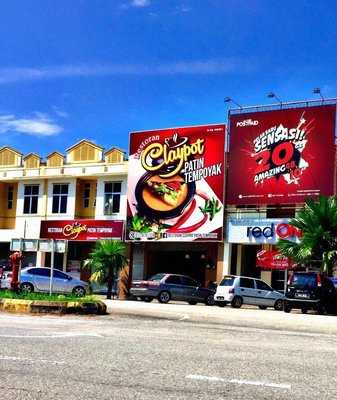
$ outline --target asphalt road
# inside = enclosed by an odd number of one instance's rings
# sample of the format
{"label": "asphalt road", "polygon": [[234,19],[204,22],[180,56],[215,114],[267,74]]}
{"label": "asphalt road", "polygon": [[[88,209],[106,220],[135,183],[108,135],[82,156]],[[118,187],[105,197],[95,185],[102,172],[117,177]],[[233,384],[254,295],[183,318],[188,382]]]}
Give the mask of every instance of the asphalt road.
{"label": "asphalt road", "polygon": [[[259,329],[255,327],[226,325],[189,321],[185,319],[160,319],[114,315],[99,317],[47,317],[0,314],[0,400],[41,399],[147,399],[255,399],[337,399],[337,335],[302,332],[279,331],[275,329]],[[200,313],[208,307],[199,305]],[[243,316],[250,310],[240,310]],[[262,311],[268,313],[278,314],[273,311]]]}

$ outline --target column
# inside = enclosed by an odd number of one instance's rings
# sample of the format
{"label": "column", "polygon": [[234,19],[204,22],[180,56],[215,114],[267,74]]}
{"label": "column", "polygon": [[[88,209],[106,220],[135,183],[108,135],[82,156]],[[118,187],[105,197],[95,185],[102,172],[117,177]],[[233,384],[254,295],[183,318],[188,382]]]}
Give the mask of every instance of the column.
{"label": "column", "polygon": [[229,243],[226,242],[224,243],[219,244],[218,249],[217,273],[216,277],[218,284],[222,279],[225,274],[226,275],[230,274],[231,267],[232,245],[233,244]]}
{"label": "column", "polygon": [[37,251],[36,258],[36,267],[44,267],[45,265],[45,257],[46,253],[45,252]]}
{"label": "column", "polygon": [[236,269],[236,275],[241,275],[242,265],[242,245],[240,244],[238,244],[237,248],[237,252]]}

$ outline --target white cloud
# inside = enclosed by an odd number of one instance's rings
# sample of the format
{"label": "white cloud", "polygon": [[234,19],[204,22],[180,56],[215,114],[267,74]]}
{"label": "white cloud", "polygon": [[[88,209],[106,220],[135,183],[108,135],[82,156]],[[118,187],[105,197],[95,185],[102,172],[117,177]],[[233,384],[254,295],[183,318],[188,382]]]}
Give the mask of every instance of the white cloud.
{"label": "white cloud", "polygon": [[69,114],[58,107],[56,106],[52,106],[52,108],[55,114],[60,117],[64,118],[68,118],[69,116]]}
{"label": "white cloud", "polygon": [[5,134],[11,132],[41,137],[57,135],[64,129],[56,123],[44,113],[34,113],[34,116],[29,118],[18,118],[12,114],[0,115],[0,134]]}
{"label": "white cloud", "polygon": [[91,65],[87,64],[75,65],[63,65],[46,67],[26,68],[14,68],[0,69],[0,85],[17,82],[46,80],[50,79],[75,77],[106,76],[135,75],[141,76],[148,75],[169,75],[184,74],[188,75],[207,74],[211,75],[235,72],[244,72],[252,70],[254,66],[250,60],[241,61],[235,59],[230,58],[226,59],[221,59],[193,61],[185,61],[171,62],[159,64],[97,64]]}
{"label": "white cloud", "polygon": [[132,0],[131,5],[131,6],[138,7],[146,7],[150,5],[150,0]]}

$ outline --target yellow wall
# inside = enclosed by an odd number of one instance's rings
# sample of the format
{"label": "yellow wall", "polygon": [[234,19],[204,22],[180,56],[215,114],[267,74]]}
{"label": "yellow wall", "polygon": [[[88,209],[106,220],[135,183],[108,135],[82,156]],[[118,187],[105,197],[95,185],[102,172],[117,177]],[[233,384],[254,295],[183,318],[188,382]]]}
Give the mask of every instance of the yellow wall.
{"label": "yellow wall", "polygon": [[[97,191],[97,184],[96,180],[86,180],[78,179],[77,183],[76,192],[76,203],[75,214],[76,218],[95,218],[95,207],[94,207]],[[90,190],[89,207],[84,208],[84,196],[85,184],[90,184]]]}
{"label": "yellow wall", "polygon": [[[15,228],[16,209],[18,184],[16,183],[0,183],[0,229],[11,229]],[[13,195],[12,208],[8,210],[8,189],[9,185],[13,187]]]}
{"label": "yellow wall", "polygon": [[122,152],[117,149],[115,149],[108,153],[107,152],[105,159],[107,163],[119,163],[123,162],[123,156],[124,156]]}
{"label": "yellow wall", "polygon": [[18,154],[11,150],[7,148],[3,148],[5,149],[0,150],[0,167],[3,166],[19,166],[20,164],[20,157]]}
{"label": "yellow wall", "polygon": [[64,162],[64,158],[60,155],[56,153],[47,158],[47,166],[50,167],[58,167],[63,166]]}
{"label": "yellow wall", "polygon": [[99,148],[97,148],[89,143],[85,142],[84,142],[75,147],[69,151],[68,156],[69,162],[77,163],[84,162],[96,162],[101,161],[100,157],[101,151]]}
{"label": "yellow wall", "polygon": [[24,167],[27,168],[39,168],[40,164],[40,158],[34,155],[32,155],[25,158],[24,163]]}

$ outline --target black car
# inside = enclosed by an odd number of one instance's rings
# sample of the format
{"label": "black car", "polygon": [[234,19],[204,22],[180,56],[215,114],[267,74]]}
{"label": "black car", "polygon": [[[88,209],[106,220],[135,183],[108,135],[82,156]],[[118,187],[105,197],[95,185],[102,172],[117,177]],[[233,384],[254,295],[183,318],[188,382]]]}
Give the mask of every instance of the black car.
{"label": "black car", "polygon": [[199,303],[204,303],[207,305],[214,305],[214,298],[215,290],[202,287],[198,282],[188,276],[175,274],[159,273],[146,280],[140,281],[133,281],[131,286],[130,293],[134,296],[148,302],[152,301],[155,297],[161,303],[167,303],[171,300],[185,301],[192,305]]}
{"label": "black car", "polygon": [[306,313],[310,309],[316,310],[320,315],[326,312],[334,314],[336,305],[336,290],[332,280],[325,275],[317,272],[294,272],[290,277],[287,285],[286,298],[284,304],[284,311],[290,313],[292,309],[301,309],[302,313]]}

